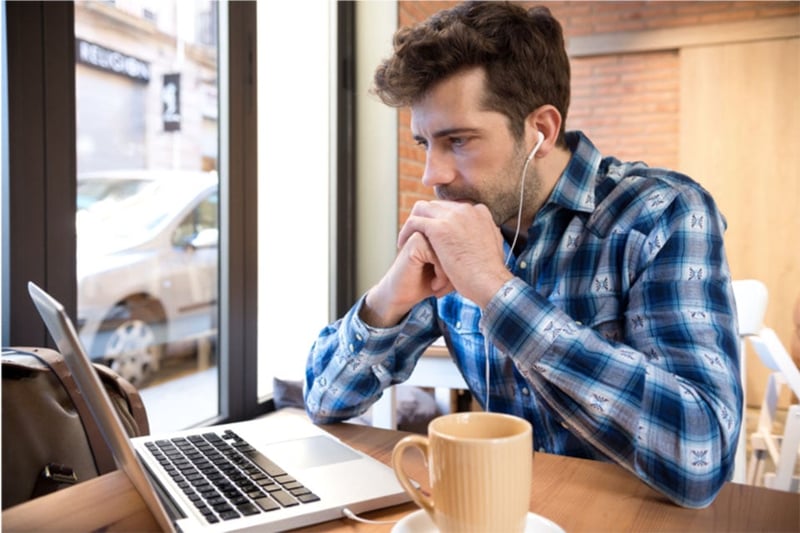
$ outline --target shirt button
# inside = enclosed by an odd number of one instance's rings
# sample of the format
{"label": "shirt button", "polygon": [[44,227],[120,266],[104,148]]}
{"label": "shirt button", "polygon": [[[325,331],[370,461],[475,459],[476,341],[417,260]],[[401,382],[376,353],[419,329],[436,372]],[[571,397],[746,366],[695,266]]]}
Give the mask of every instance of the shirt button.
{"label": "shirt button", "polygon": [[353,344],[352,343],[349,345],[349,349],[351,353],[353,353],[355,352],[355,348]]}
{"label": "shirt button", "polygon": [[528,388],[526,387],[521,390],[522,394],[526,396],[530,394],[530,392]]}
{"label": "shirt button", "polygon": [[456,329],[459,330],[461,329],[462,323],[459,321],[457,321],[456,324]]}
{"label": "shirt button", "polygon": [[522,269],[526,269],[528,265],[526,261],[525,262],[524,260],[519,263],[519,267]]}
{"label": "shirt button", "polygon": [[583,325],[581,321],[575,321],[575,324],[579,326],[582,326]]}
{"label": "shirt button", "polygon": [[357,333],[356,338],[358,341],[362,341],[363,339],[363,338],[359,333],[358,335]]}
{"label": "shirt button", "polygon": [[324,377],[320,377],[318,381],[319,385],[324,387],[327,383],[326,379]]}
{"label": "shirt button", "polygon": [[544,453],[545,451],[546,450],[542,447],[541,446],[538,450],[539,452]]}

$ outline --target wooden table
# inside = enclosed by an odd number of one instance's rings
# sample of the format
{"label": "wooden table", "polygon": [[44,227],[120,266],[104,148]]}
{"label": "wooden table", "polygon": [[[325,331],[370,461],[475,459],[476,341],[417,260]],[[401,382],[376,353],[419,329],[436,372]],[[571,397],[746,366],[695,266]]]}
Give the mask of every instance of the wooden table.
{"label": "wooden table", "polygon": [[[557,523],[568,532],[641,531],[800,531],[800,495],[732,483],[727,484],[710,507],[700,510],[684,509],[671,503],[623,469],[611,464],[540,453],[535,453],[533,467],[534,474],[530,510]],[[114,472],[7,510],[2,515],[2,531],[64,531],[71,530],[148,531],[156,528],[153,518],[123,474]],[[324,428],[355,447],[388,464],[393,446],[405,433],[351,424],[334,424]],[[346,518],[317,525],[305,531],[386,532],[393,526],[356,523]],[[364,514],[371,520],[397,520],[417,509],[412,503]],[[425,468],[416,454],[407,454],[407,471],[411,477],[426,484]]]}

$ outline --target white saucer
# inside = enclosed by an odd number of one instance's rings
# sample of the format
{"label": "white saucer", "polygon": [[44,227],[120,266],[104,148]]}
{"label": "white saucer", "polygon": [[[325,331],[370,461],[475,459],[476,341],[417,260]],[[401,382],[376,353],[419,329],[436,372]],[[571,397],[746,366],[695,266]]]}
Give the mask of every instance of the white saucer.
{"label": "white saucer", "polygon": [[[428,514],[423,510],[418,510],[407,515],[395,524],[391,531],[394,533],[438,533],[438,530]],[[526,519],[525,533],[565,533],[561,527],[552,521],[537,514],[529,512]]]}

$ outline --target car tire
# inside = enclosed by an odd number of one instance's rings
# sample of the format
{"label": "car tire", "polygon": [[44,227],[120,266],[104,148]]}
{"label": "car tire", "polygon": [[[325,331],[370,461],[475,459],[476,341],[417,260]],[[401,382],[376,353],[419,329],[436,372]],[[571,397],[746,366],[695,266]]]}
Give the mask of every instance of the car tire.
{"label": "car tire", "polygon": [[165,336],[162,331],[165,326],[165,321],[159,305],[151,299],[135,298],[118,305],[107,321],[108,338],[102,351],[105,363],[136,387],[141,388],[151,380],[159,369],[164,350],[163,340]]}

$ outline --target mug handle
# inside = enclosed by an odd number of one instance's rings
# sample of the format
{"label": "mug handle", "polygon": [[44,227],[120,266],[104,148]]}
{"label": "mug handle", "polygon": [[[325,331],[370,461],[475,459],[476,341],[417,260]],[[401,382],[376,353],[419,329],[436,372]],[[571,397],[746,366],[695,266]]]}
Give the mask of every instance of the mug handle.
{"label": "mug handle", "polygon": [[408,478],[402,466],[403,453],[409,448],[418,448],[423,454],[427,462],[429,446],[429,442],[427,438],[419,435],[409,435],[398,441],[393,450],[392,457],[392,466],[399,482],[412,499],[434,519],[434,507],[433,500],[421,492]]}

